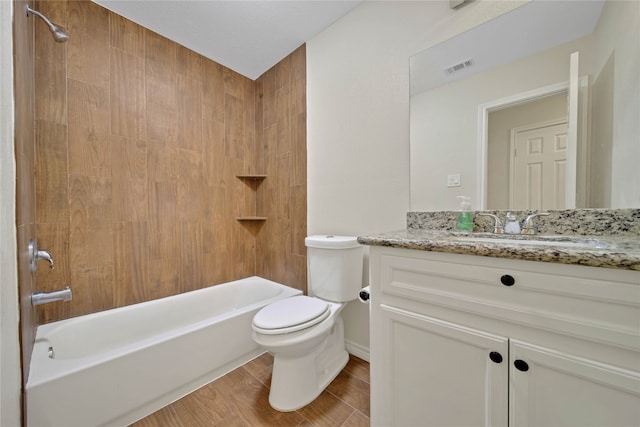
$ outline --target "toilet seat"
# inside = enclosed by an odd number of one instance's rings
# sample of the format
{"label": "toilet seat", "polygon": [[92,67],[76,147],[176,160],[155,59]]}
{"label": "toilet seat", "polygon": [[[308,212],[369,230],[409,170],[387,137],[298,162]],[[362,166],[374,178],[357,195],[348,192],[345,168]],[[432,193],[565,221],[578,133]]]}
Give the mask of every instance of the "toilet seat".
{"label": "toilet seat", "polygon": [[271,304],[261,309],[254,317],[252,326],[254,331],[260,333],[273,335],[293,332],[308,328],[323,321],[329,316],[331,311],[328,303],[320,299],[302,295],[283,299]]}

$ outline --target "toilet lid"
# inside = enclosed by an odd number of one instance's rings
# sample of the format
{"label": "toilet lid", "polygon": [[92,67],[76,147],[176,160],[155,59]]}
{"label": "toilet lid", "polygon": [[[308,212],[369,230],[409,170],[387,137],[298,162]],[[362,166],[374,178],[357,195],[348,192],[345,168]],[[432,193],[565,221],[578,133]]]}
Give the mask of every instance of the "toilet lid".
{"label": "toilet lid", "polygon": [[260,310],[254,317],[253,322],[254,330],[261,333],[268,334],[279,334],[292,332],[307,328],[316,324],[327,318],[330,313],[329,303],[316,298],[300,295],[283,299],[267,306]]}

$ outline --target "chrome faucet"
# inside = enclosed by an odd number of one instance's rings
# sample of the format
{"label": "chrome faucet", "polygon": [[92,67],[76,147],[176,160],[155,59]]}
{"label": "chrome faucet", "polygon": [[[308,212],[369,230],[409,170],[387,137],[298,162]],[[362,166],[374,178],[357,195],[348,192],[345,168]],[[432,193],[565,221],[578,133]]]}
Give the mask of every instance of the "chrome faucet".
{"label": "chrome faucet", "polygon": [[480,213],[479,211],[478,215],[482,216],[486,216],[490,217],[494,219],[494,226],[493,233],[496,234],[503,234],[504,232],[504,227],[499,217],[493,214],[485,213]]}
{"label": "chrome faucet", "polygon": [[53,259],[51,255],[48,251],[44,250],[37,250],[36,255],[35,257],[37,261],[42,260],[48,261],[50,265],[50,268],[53,269],[54,267],[54,263]]}
{"label": "chrome faucet", "polygon": [[[520,234],[525,235],[533,235],[537,234],[537,231],[533,224],[534,219],[539,216],[547,216],[551,214],[545,212],[541,212],[528,215],[524,221],[521,229]],[[499,217],[493,214],[479,212],[478,215],[482,216],[486,216],[490,217],[494,219],[494,225],[493,234],[502,234],[506,231],[503,224]],[[509,213],[507,217],[508,219]]]}
{"label": "chrome faucet", "polygon": [[35,306],[52,302],[57,301],[72,301],[72,293],[69,285],[63,289],[55,291],[47,292],[41,292],[35,293],[31,295],[31,305]]}
{"label": "chrome faucet", "polygon": [[540,212],[542,213],[537,213],[529,215],[524,221],[521,234],[528,235],[534,235],[538,233],[533,225],[533,219],[539,216],[547,216],[550,214],[546,212]]}
{"label": "chrome faucet", "polygon": [[31,239],[28,245],[29,256],[30,260],[30,268],[31,272],[35,272],[37,268],[37,261],[43,260],[48,261],[51,269],[55,268],[53,258],[49,252],[45,250],[39,250],[35,239]]}

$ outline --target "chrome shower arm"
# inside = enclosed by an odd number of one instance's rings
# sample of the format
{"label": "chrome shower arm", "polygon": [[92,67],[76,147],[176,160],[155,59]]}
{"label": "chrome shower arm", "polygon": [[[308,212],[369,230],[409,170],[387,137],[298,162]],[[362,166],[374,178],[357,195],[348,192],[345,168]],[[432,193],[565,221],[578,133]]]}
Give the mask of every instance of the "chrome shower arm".
{"label": "chrome shower arm", "polygon": [[53,23],[45,16],[41,13],[33,9],[28,5],[26,7],[27,17],[31,14],[37,16],[43,20],[46,24],[53,35],[56,42],[66,42],[69,38],[69,34],[65,33],[63,29],[57,25]]}
{"label": "chrome shower arm", "polygon": [[32,14],[37,16],[41,18],[47,25],[51,31],[54,31],[54,24],[46,17],[41,13],[31,8],[28,5],[26,6],[27,10],[27,15]]}

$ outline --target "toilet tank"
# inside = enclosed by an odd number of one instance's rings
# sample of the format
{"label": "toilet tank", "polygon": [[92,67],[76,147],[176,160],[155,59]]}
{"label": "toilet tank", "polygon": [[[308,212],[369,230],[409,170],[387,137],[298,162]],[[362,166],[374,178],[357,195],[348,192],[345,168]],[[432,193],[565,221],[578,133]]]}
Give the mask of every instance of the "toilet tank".
{"label": "toilet tank", "polygon": [[327,300],[335,302],[344,302],[356,299],[359,291],[362,286],[363,260],[364,247],[357,242],[357,238],[349,236],[317,235],[306,237],[305,242],[307,248],[308,284],[309,294]]}

